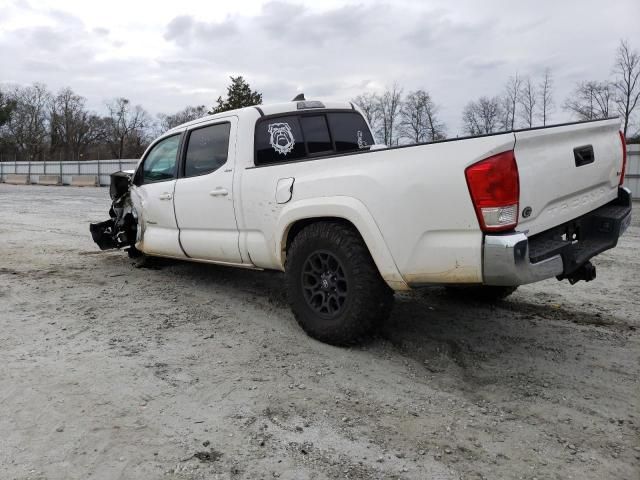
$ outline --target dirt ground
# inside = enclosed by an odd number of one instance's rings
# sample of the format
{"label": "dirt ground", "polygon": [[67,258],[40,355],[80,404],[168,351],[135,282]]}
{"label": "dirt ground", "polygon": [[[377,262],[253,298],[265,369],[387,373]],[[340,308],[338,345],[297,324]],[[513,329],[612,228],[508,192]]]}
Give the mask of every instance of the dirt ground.
{"label": "dirt ground", "polygon": [[282,274],[160,260],[154,269],[135,269],[123,252],[100,252],[90,239],[87,223],[107,218],[108,189],[0,185],[0,479],[440,479],[640,479],[640,223],[637,218],[616,249],[597,257],[598,279],[573,286],[553,280],[522,288],[499,306],[487,306],[449,297],[439,287],[397,296],[393,314],[378,338],[352,350],[331,347],[308,338],[296,324],[286,304]]}

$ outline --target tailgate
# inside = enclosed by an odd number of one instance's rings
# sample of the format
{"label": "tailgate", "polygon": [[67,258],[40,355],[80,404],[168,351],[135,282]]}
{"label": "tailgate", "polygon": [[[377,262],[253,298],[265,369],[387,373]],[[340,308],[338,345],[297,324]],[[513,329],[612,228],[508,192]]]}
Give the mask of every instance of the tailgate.
{"label": "tailgate", "polygon": [[532,235],[569,221],[593,210],[616,198],[622,163],[622,146],[619,134],[620,123],[618,119],[611,119],[515,132],[515,154],[520,180],[520,219],[517,230],[526,231]]}

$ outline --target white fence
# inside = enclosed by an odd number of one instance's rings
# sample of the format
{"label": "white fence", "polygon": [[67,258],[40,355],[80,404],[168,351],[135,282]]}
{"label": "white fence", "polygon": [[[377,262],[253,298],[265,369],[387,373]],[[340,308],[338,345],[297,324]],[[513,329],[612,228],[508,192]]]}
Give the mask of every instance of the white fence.
{"label": "white fence", "polygon": [[633,198],[640,198],[640,144],[635,144],[633,145],[628,145],[627,153],[627,165],[624,185],[631,190]]}
{"label": "white fence", "polygon": [[5,181],[7,175],[17,174],[22,175],[28,175],[31,183],[38,183],[38,177],[41,175],[57,175],[61,177],[63,184],[70,184],[72,176],[84,175],[97,176],[99,180],[99,184],[103,186],[110,186],[110,175],[117,171],[135,169],[139,159],[112,159],[110,160],[76,161],[17,162],[0,162],[0,181]]}

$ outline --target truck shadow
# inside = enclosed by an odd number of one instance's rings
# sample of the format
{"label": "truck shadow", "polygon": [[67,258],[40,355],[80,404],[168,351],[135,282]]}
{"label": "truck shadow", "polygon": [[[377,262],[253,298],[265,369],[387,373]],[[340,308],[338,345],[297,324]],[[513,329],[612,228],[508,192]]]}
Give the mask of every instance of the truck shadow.
{"label": "truck shadow", "polygon": [[381,330],[379,345],[389,342],[395,350],[441,385],[465,391],[472,397],[481,394],[485,386],[500,386],[519,391],[523,384],[543,385],[550,376],[562,376],[576,368],[578,372],[587,366],[587,358],[583,357],[584,345],[597,342],[606,350],[611,344],[624,344],[626,334],[636,328],[617,317],[566,305],[538,303],[527,298],[531,294],[519,292],[507,300],[493,304],[485,304],[451,296],[442,288],[433,288],[397,295],[393,313]]}
{"label": "truck shadow", "polygon": [[[619,336],[633,327],[612,316],[571,306],[540,302],[523,289],[504,301],[493,304],[484,304],[451,295],[442,288],[434,287],[396,295],[395,305],[390,317],[382,326],[378,334],[367,343],[354,349],[362,349],[362,354],[380,357],[391,353],[402,356],[424,375],[430,375],[444,386],[466,390],[471,394],[483,385],[518,383],[524,374],[544,378],[545,369],[553,369],[573,358],[573,352],[595,335],[600,338]],[[165,271],[148,273],[160,276],[175,275],[206,289],[214,289],[234,295],[241,295],[280,311],[282,321],[293,322],[289,309],[283,273],[277,272],[262,272],[202,264],[159,260],[155,267]],[[299,335],[306,335],[300,328]]]}

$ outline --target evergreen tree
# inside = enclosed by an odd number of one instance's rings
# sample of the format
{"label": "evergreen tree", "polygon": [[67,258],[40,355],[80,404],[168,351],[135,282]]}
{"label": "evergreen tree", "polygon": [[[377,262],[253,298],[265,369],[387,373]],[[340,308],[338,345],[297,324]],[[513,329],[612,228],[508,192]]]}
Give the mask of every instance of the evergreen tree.
{"label": "evergreen tree", "polygon": [[227,98],[218,97],[217,104],[209,113],[212,114],[219,113],[230,110],[261,104],[262,102],[262,94],[256,91],[252,91],[249,85],[242,76],[230,77],[231,83],[227,89]]}
{"label": "evergreen tree", "polygon": [[0,92],[0,126],[6,123],[9,119],[13,110],[15,109],[15,101],[7,98],[7,96]]}

